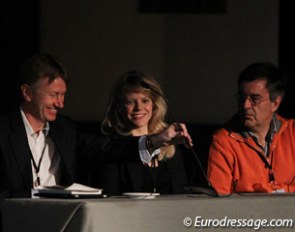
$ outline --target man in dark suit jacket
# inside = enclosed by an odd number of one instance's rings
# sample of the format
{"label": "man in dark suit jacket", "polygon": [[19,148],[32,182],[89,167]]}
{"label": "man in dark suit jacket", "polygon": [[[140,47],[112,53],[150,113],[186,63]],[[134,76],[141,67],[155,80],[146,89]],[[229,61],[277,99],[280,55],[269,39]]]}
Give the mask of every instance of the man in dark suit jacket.
{"label": "man in dark suit jacket", "polygon": [[39,54],[34,56],[23,65],[18,78],[18,87],[20,91],[20,107],[13,112],[0,118],[0,190],[5,197],[26,197],[30,196],[31,187],[40,185],[69,184],[76,180],[76,132],[75,125],[70,119],[58,115],[58,110],[64,107],[64,96],[67,90],[68,76],[67,72],[62,63],[52,56],[45,54]]}

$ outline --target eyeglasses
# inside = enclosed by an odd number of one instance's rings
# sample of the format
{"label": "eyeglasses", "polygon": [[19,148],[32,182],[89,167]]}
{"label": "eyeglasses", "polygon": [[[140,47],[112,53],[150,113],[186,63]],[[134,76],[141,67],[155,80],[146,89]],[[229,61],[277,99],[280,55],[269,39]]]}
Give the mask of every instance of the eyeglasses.
{"label": "eyeglasses", "polygon": [[238,94],[235,94],[235,97],[239,103],[244,103],[248,98],[249,100],[251,105],[253,106],[258,105],[262,102],[270,99],[269,98],[269,97],[264,99],[259,95],[248,95],[240,93],[236,93]]}

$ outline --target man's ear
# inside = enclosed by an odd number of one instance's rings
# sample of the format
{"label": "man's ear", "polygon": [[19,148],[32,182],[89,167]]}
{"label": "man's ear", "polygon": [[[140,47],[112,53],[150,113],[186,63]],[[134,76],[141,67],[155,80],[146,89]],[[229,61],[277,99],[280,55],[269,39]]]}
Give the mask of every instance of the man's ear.
{"label": "man's ear", "polygon": [[31,88],[28,84],[22,84],[20,87],[23,98],[25,101],[30,102],[31,100],[32,93]]}
{"label": "man's ear", "polygon": [[283,97],[281,96],[277,96],[275,100],[273,101],[272,102],[273,107],[272,105],[272,111],[275,112],[276,112],[280,105],[283,99]]}

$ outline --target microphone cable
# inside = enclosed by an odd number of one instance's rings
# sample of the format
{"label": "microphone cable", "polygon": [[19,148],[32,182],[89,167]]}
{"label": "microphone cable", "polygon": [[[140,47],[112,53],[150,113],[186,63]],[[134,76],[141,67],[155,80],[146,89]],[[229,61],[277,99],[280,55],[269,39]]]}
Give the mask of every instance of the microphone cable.
{"label": "microphone cable", "polygon": [[[205,189],[201,187],[194,187],[192,186],[190,187],[193,192],[196,192],[205,193],[209,195],[216,196],[218,196],[217,192],[214,188],[210,182],[201,162],[197,154],[192,146],[191,145],[188,149],[190,150],[194,157],[201,171],[203,176],[205,179],[209,189]],[[168,110],[176,124],[181,128],[180,126],[180,122],[176,116],[176,115],[170,106],[167,99],[164,94],[161,93],[152,87],[147,83],[146,82],[141,80],[140,83],[140,84],[143,88],[151,90],[153,92],[163,98],[168,108]]]}

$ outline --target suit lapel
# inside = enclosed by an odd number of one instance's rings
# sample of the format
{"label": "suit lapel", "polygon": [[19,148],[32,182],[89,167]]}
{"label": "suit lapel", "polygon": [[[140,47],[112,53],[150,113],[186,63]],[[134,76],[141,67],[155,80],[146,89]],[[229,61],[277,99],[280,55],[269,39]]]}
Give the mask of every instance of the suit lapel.
{"label": "suit lapel", "polygon": [[62,133],[63,133],[54,122],[50,122],[49,124],[50,126],[49,135],[53,141],[55,145],[57,151],[61,158],[61,159],[65,158],[63,157],[65,152],[63,149],[64,146],[62,144]]}
{"label": "suit lapel", "polygon": [[58,156],[59,154],[61,161],[61,167],[62,180],[67,180],[71,179],[71,174],[69,173],[70,169],[67,164],[71,163],[69,153],[64,140],[65,134],[61,127],[60,128],[56,122],[50,122],[50,126],[49,135],[53,141],[55,145],[57,153]]}
{"label": "suit lapel", "polygon": [[29,147],[27,137],[22,119],[20,113],[15,113],[12,117],[11,124],[12,132],[10,135],[10,139],[12,146],[14,150],[13,154],[17,164],[18,169],[22,176],[23,182],[25,188],[31,188],[32,186],[32,172],[30,156],[30,152],[31,152]]}

